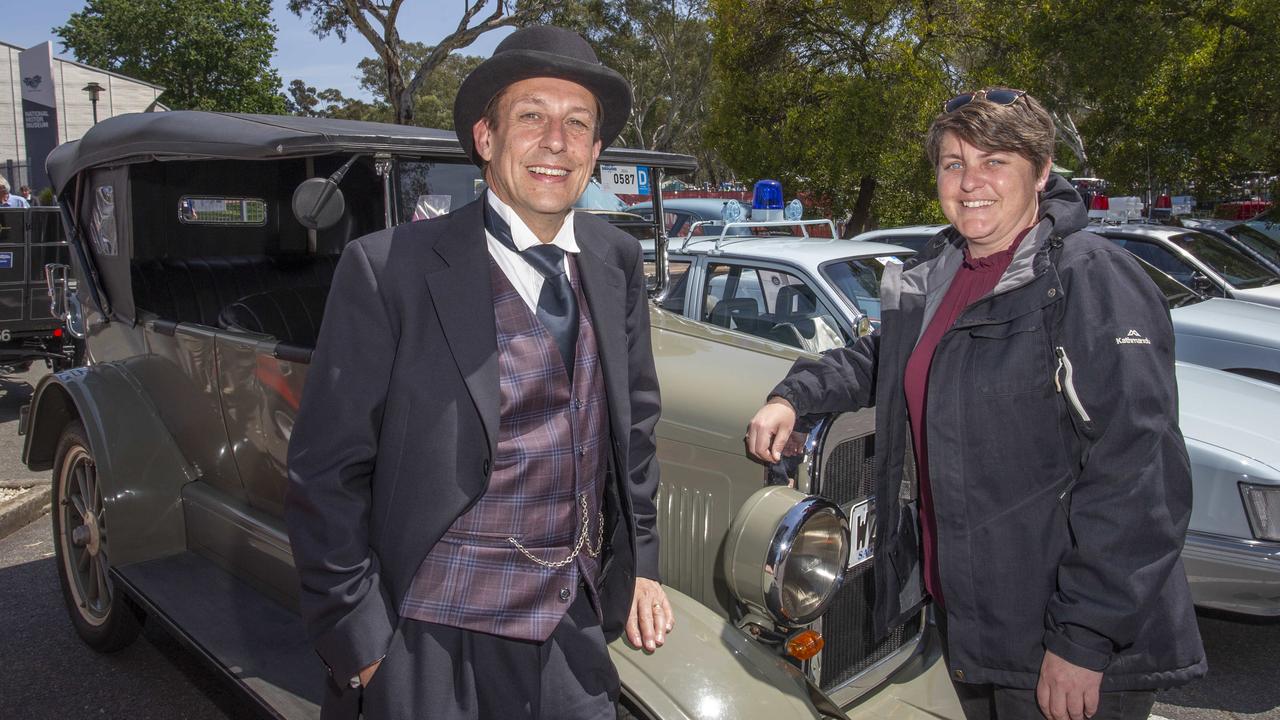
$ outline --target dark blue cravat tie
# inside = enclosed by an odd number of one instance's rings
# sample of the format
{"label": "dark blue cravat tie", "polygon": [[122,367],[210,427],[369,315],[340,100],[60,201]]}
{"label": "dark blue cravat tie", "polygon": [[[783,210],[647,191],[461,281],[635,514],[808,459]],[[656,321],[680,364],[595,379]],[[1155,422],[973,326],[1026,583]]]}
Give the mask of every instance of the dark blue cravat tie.
{"label": "dark blue cravat tie", "polygon": [[545,278],[538,301],[536,315],[553,337],[563,359],[567,373],[572,379],[578,330],[578,309],[575,295],[565,268],[564,257],[566,252],[555,245],[542,243],[521,251],[517,250],[512,237],[509,224],[500,216],[485,197],[485,226],[487,231],[506,247],[519,255]]}

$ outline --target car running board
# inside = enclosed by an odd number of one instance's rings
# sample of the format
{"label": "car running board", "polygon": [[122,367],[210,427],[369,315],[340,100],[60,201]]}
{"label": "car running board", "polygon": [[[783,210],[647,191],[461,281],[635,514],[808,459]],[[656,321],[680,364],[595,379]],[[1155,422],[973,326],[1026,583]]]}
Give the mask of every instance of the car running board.
{"label": "car running board", "polygon": [[285,720],[314,720],[320,716],[319,707],[323,695],[326,669],[309,642],[301,619],[207,559],[188,551],[176,555],[115,569],[113,573],[131,597],[145,609],[150,619],[160,620],[174,636],[209,661],[273,716]]}

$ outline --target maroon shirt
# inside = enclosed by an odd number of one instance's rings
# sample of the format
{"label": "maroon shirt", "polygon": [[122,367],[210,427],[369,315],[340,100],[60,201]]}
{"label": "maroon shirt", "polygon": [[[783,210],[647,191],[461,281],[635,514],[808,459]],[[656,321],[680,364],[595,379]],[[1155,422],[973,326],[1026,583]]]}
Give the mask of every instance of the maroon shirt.
{"label": "maroon shirt", "polygon": [[972,259],[966,247],[964,259],[927,328],[916,345],[907,363],[904,378],[904,388],[913,438],[920,493],[920,515],[925,589],[940,606],[944,604],[937,559],[936,528],[928,466],[926,422],[928,378],[933,357],[938,344],[966,308],[992,291],[1009,265],[1028,228],[1020,233],[1011,246],[1005,250],[982,258]]}

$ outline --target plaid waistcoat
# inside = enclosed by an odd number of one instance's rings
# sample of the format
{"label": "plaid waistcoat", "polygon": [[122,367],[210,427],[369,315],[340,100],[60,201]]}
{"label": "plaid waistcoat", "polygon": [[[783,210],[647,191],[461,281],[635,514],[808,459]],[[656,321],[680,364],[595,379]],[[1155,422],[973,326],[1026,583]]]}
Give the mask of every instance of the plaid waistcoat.
{"label": "plaid waistcoat", "polygon": [[580,309],[574,378],[571,385],[553,338],[491,258],[501,397],[497,447],[487,491],[467,512],[458,517],[421,564],[402,603],[401,616],[520,640],[546,641],[578,593],[580,578],[593,589],[599,576],[602,529],[601,507],[609,455],[607,403],[592,323],[573,262],[571,281]]}

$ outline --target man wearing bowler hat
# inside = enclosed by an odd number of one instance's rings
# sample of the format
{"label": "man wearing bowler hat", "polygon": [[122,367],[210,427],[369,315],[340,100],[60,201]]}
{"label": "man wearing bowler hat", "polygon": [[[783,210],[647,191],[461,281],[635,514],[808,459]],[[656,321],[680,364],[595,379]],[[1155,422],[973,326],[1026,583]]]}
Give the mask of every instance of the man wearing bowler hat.
{"label": "man wearing bowler hat", "polygon": [[605,644],[624,631],[632,643],[653,652],[672,628],[672,611],[657,576],[655,424],[660,413],[641,254],[635,240],[591,215],[572,213],[602,149],[615,139],[630,113],[631,88],[618,73],[602,65],[584,39],[561,28],[533,27],[514,32],[462,83],[455,105],[455,126],[464,151],[482,168],[489,188],[483,198],[444,216],[371,234],[348,245],[337,268],[290,448],[286,518],[301,582],[301,608],[314,646],[330,672],[323,717],[410,718],[612,718],[620,684]]}

